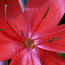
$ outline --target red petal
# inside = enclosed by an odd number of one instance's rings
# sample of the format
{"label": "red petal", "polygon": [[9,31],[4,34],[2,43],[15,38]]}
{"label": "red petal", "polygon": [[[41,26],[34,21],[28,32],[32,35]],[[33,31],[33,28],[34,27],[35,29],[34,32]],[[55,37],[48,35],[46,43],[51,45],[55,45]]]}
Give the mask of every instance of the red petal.
{"label": "red petal", "polygon": [[[6,15],[2,14],[5,12],[5,2],[7,5],[7,16],[9,25],[11,26],[16,33],[20,36],[22,36],[21,33],[22,35],[21,29],[23,32],[24,36],[26,36],[28,32],[27,33],[28,29],[27,26],[27,22],[25,20],[24,14],[23,14],[19,4],[18,1],[19,0],[13,0],[15,1],[11,0],[6,0],[8,1],[3,0],[1,1],[0,10],[0,15],[1,13],[0,20],[0,28],[2,29],[10,35],[17,38],[16,34],[12,31],[10,27],[8,26],[4,17]],[[14,3],[15,3],[15,4],[14,5]]]}
{"label": "red petal", "polygon": [[[28,59],[26,58],[27,54],[27,51],[25,50],[21,50],[23,51],[19,53],[18,56],[15,55],[12,60],[10,64],[11,65],[23,65],[23,64],[27,62],[24,62]],[[22,61],[23,59],[23,63]]]}
{"label": "red petal", "polygon": [[19,49],[20,47],[19,43],[20,45],[20,43],[14,40],[15,39],[11,37],[0,31],[0,61],[11,59],[14,53],[13,50],[14,48],[15,51]]}
{"label": "red petal", "polygon": [[[54,51],[54,52],[61,52],[61,53],[65,53],[65,24],[64,25],[60,25],[56,27],[54,27],[44,31],[43,32],[38,34],[38,39],[37,38],[38,42],[37,43],[39,43],[41,45],[39,47],[47,50]],[[57,38],[56,40],[54,38]],[[53,40],[54,39],[54,40]],[[50,40],[51,40],[51,41]],[[50,42],[49,41],[50,41]]]}
{"label": "red petal", "polygon": [[36,50],[37,54],[40,59],[41,63],[41,65],[65,65],[65,59],[64,59],[59,55],[57,53],[48,51],[38,48],[36,48]]}
{"label": "red petal", "polygon": [[7,24],[5,21],[6,20],[1,20],[0,18],[0,29],[4,30],[5,32],[13,37],[18,39],[18,37],[11,29]]}
{"label": "red petal", "polygon": [[[21,37],[23,33],[23,35],[23,36],[27,37],[28,31],[28,26],[26,21],[23,15],[23,14],[20,15],[15,18],[9,19],[8,18],[9,23],[16,32],[17,32]],[[22,34],[21,29],[23,32]]]}
{"label": "red petal", "polygon": [[[25,10],[26,18],[27,18],[29,23],[30,23],[30,25],[33,29],[34,30],[42,19],[46,12],[49,5],[49,10],[47,15],[46,16],[44,20],[43,18],[43,21],[39,28],[37,32],[40,32],[40,30],[44,30],[54,26],[58,26],[57,25],[61,19],[65,11],[64,7],[64,3],[65,1],[63,0],[62,1],[58,0],[50,0],[46,2],[44,6],[44,3],[42,6],[34,8],[33,7],[29,8],[27,6]],[[45,1],[46,0],[42,1],[45,2]],[[27,3],[27,5],[28,5],[28,4]]]}
{"label": "red petal", "polygon": [[41,65],[37,58],[35,56],[34,57],[32,53],[25,49],[21,51],[18,55],[19,56],[14,56],[11,62],[10,61],[10,65]]}
{"label": "red petal", "polygon": [[4,18],[6,16],[4,15],[5,9],[5,5],[7,5],[7,17],[10,18],[12,17],[13,18],[19,15],[20,13],[21,15],[21,11],[22,11],[19,4],[18,0],[5,0],[7,1],[3,0],[0,0],[0,18]]}
{"label": "red petal", "polygon": [[32,0],[28,0],[27,7],[31,8],[32,7],[39,7],[43,4],[47,4],[45,3],[49,0],[34,0],[36,1]]}

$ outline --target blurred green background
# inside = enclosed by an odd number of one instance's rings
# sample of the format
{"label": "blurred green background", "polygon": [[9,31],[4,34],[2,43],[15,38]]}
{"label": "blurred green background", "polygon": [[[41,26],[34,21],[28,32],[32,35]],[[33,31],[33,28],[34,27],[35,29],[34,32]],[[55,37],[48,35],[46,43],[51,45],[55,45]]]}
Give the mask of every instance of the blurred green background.
{"label": "blurred green background", "polygon": [[60,55],[65,59],[65,54],[61,53],[57,53]]}
{"label": "blurred green background", "polygon": [[28,0],[24,0],[25,5],[26,4]]}

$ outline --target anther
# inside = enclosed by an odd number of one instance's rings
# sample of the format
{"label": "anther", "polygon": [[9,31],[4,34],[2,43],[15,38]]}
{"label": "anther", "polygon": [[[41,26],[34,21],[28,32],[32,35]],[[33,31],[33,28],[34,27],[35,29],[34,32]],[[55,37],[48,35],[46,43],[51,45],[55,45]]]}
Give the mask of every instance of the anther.
{"label": "anther", "polygon": [[35,33],[41,24],[43,20],[46,16],[49,10],[49,5],[48,8],[44,16],[37,26],[36,27],[32,34],[30,38],[32,38]]}
{"label": "anther", "polygon": [[50,42],[55,41],[61,38],[54,38],[47,41]]}
{"label": "anther", "polygon": [[21,34],[23,37],[23,31],[21,29]]}
{"label": "anther", "polygon": [[13,51],[16,56],[17,56],[19,55],[15,52],[14,48]]}
{"label": "anther", "polygon": [[43,20],[46,16],[49,10],[49,5],[48,8],[45,14],[42,19]]}

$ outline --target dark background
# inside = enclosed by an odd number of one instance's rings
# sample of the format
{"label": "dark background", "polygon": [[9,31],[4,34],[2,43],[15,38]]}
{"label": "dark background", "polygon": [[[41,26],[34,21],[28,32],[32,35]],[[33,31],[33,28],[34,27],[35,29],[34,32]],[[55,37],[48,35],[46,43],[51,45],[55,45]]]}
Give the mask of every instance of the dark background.
{"label": "dark background", "polygon": [[65,13],[64,15],[58,25],[65,24]]}

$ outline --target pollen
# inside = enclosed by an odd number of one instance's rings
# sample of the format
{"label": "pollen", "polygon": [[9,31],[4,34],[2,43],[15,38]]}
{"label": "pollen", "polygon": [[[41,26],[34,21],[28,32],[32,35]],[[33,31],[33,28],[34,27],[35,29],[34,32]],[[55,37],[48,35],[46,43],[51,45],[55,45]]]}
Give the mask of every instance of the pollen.
{"label": "pollen", "polygon": [[29,39],[26,39],[25,42],[25,47],[27,47],[29,49],[33,49],[34,48],[34,44],[33,40]]}

